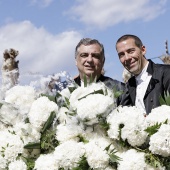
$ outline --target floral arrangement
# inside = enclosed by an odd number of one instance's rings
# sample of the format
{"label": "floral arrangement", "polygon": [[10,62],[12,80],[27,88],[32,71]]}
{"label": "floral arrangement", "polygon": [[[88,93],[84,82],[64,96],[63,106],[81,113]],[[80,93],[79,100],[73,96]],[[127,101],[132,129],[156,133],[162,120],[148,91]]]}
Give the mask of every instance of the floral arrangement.
{"label": "floral arrangement", "polygon": [[101,82],[95,83],[87,84],[82,87],[78,87],[71,83],[65,88],[56,91],[56,95],[43,94],[35,88],[31,86],[22,86],[18,85],[6,91],[4,99],[0,101],[0,169],[4,170],[81,170],[163,170],[170,169],[170,106],[164,105],[157,108],[153,109],[149,115],[145,117],[136,107],[116,107],[115,102],[115,97],[114,92],[109,89]]}

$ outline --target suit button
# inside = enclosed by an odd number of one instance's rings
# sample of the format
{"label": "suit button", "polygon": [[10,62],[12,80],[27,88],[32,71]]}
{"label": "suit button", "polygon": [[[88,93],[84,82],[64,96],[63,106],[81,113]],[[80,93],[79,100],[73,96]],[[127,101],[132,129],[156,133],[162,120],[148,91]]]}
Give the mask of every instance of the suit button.
{"label": "suit button", "polygon": [[150,101],[153,102],[153,99],[151,97]]}

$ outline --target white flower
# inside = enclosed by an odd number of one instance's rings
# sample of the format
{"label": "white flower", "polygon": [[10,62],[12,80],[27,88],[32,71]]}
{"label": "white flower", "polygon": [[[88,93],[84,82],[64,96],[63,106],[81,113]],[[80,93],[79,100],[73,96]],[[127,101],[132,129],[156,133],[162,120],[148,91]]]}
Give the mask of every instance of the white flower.
{"label": "white flower", "polygon": [[69,99],[71,94],[69,89],[67,88],[64,89],[60,92],[59,93],[65,98]]}
{"label": "white flower", "polygon": [[4,158],[9,162],[14,161],[17,157],[17,156],[23,152],[23,149],[24,145],[22,141],[19,136],[18,136],[14,134],[12,134],[6,130],[7,131],[0,131],[0,154],[4,153]]}
{"label": "white flower", "polygon": [[165,105],[161,105],[163,106],[160,106],[156,108],[152,109],[151,113],[150,114],[146,116],[145,125],[146,128],[150,126],[152,126],[156,124],[157,123],[163,123],[167,120],[168,120],[167,123],[170,124],[170,106]]}
{"label": "white flower", "polygon": [[1,101],[2,105],[3,104],[0,109],[0,120],[5,124],[10,125],[14,125],[18,123],[18,122],[22,122],[24,120],[24,116],[20,114],[19,110],[15,107],[14,108],[13,104],[8,103],[4,102]]}
{"label": "white flower", "polygon": [[85,98],[81,99],[78,103],[77,101],[77,113],[78,119],[79,119],[85,123],[85,124],[92,125],[99,122],[99,117],[105,118],[109,113],[113,107],[114,106],[114,102],[112,98],[108,96],[105,96],[101,94],[92,94],[90,95],[89,95]]}
{"label": "white flower", "polygon": [[18,107],[23,114],[28,113],[29,110],[32,104],[36,97],[36,93],[33,87],[29,86],[21,86],[17,85],[19,86],[15,86],[7,91],[5,97],[5,101],[9,103],[14,104]]}
{"label": "white flower", "polygon": [[0,168],[1,170],[5,170],[7,166],[7,162],[8,163],[6,159],[2,156],[1,155],[0,153]]}
{"label": "white flower", "polygon": [[89,126],[83,135],[89,142],[93,142],[94,143],[98,146],[103,150],[110,145],[111,145],[110,148],[113,149],[112,144],[111,146],[112,142],[112,138],[111,140],[108,136],[105,135],[103,131],[99,131],[99,129],[96,130],[98,130],[97,132],[94,128],[94,131],[89,129]]}
{"label": "white flower", "polygon": [[76,106],[79,99],[88,95],[95,92],[96,91],[101,90],[105,93],[103,94],[109,96],[114,100],[113,93],[106,87],[104,83],[100,82],[97,83],[93,83],[86,87],[80,86],[82,87],[79,87],[72,92],[69,100],[71,108],[76,109]]}
{"label": "white flower", "polygon": [[104,169],[106,170],[115,170],[117,169],[110,166],[109,166]]}
{"label": "white flower", "polygon": [[84,148],[84,144],[80,142],[79,143],[75,141],[67,141],[63,143],[57,147],[56,147],[54,152],[55,160],[58,164],[59,167],[62,168],[66,169],[70,169],[74,168],[78,166],[78,163],[81,159],[85,152]]}
{"label": "white flower", "polygon": [[98,145],[97,145],[95,140],[91,140],[93,141],[89,141],[86,145],[85,143],[86,155],[85,154],[87,161],[91,168],[96,169],[105,169],[109,164],[109,154],[108,156],[107,151],[102,148]]}
{"label": "white flower", "polygon": [[58,167],[56,160],[55,162],[55,158],[53,154],[49,154],[45,155],[47,154],[42,154],[35,162],[35,164],[34,169],[37,170],[57,170],[59,169],[59,165]]}
{"label": "white flower", "polygon": [[16,134],[23,140],[24,144],[25,145],[29,143],[29,142],[34,143],[36,143],[40,141],[40,139],[41,135],[39,131],[37,131],[37,129],[29,123],[21,123],[23,122],[16,124],[13,129],[14,132],[15,130],[15,134]]}
{"label": "white flower", "polygon": [[65,107],[61,107],[61,109],[60,107],[57,115],[57,118],[59,122],[59,123],[63,124],[61,123],[66,123],[71,121],[77,118],[74,116],[71,115],[76,113],[74,113],[67,108]]}
{"label": "white flower", "polygon": [[127,138],[128,143],[133,146],[141,146],[145,141],[147,137],[147,133],[143,130],[145,129],[143,125],[144,123],[145,118],[140,110],[135,107],[126,107],[128,106],[121,107],[121,106],[114,110],[113,110],[111,114],[107,117],[107,121],[110,125],[108,132],[109,137],[113,139],[119,139],[119,126],[122,125],[121,132],[121,138],[125,141]]}
{"label": "white flower", "polygon": [[84,132],[83,130],[78,124],[74,123],[69,123],[71,124],[60,124],[57,126],[56,135],[56,139],[60,142],[62,143],[68,140],[72,140],[70,139],[78,141],[79,140],[78,136],[82,134]]}
{"label": "white flower", "polygon": [[17,160],[15,161],[10,163],[8,168],[10,169],[8,170],[27,170],[27,165],[25,164],[26,163],[21,160]]}
{"label": "white flower", "polygon": [[159,132],[157,132],[150,137],[150,141],[149,143],[150,145],[149,150],[154,154],[158,154],[164,156],[162,157],[166,157],[170,156],[170,125],[162,124],[158,131]]}
{"label": "white flower", "polygon": [[34,101],[32,105],[29,114],[28,112],[28,117],[31,124],[39,130],[43,127],[44,123],[46,122],[49,117],[52,111],[53,112],[57,113],[58,112],[58,108],[57,104],[51,101],[46,97],[42,97],[38,98],[38,99]]}
{"label": "white flower", "polygon": [[122,159],[123,160],[119,162],[117,170],[142,170],[146,169],[147,165],[145,162],[144,154],[146,154],[142,152],[138,152],[134,149],[131,149],[121,155]]}
{"label": "white flower", "polygon": [[7,125],[3,124],[5,123],[0,122],[0,131],[3,130],[5,130],[7,127]]}

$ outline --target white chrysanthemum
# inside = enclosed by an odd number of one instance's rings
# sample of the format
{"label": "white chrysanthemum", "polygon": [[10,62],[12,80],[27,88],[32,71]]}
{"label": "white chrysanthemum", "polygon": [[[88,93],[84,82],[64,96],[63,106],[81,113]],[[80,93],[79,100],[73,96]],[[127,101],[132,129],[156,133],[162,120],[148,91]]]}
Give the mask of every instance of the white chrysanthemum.
{"label": "white chrysanthemum", "polygon": [[13,129],[14,132],[15,130],[15,134],[16,134],[23,140],[24,144],[25,145],[29,143],[29,142],[34,143],[36,143],[40,141],[40,139],[41,135],[39,131],[29,123],[21,123],[23,122],[16,124]]}
{"label": "white chrysanthemum", "polygon": [[84,132],[83,129],[77,124],[73,123],[71,124],[60,124],[57,126],[56,137],[57,140],[62,143],[68,140],[72,140],[70,139],[78,141],[79,140],[78,136],[82,134]]}
{"label": "white chrysanthemum", "polygon": [[13,104],[8,103],[4,102],[0,102],[3,104],[0,109],[0,120],[4,123],[8,125],[14,125],[18,123],[18,122],[22,122],[24,120],[24,116],[20,114],[19,110],[15,107],[14,108]]}
{"label": "white chrysanthemum", "polygon": [[111,139],[107,136],[105,135],[104,131],[100,131],[98,128],[96,132],[95,128],[93,132],[93,127],[90,131],[90,129],[88,126],[87,128],[83,134],[82,134],[84,138],[90,142],[92,142],[96,144],[98,146],[103,150],[110,145],[110,148],[113,149],[114,149],[112,145],[112,141],[113,143],[112,139]]}
{"label": "white chrysanthemum", "polygon": [[21,86],[17,85],[19,86],[15,86],[7,91],[5,97],[5,101],[9,103],[14,104],[18,107],[19,107],[20,111],[23,113],[28,113],[29,110],[32,104],[36,97],[36,93],[33,87],[29,86]]}
{"label": "white chrysanthemum", "polygon": [[145,118],[140,110],[135,107],[129,107],[125,106],[123,107],[118,107],[117,109],[113,110],[111,114],[107,117],[107,121],[110,125],[108,132],[109,137],[113,139],[119,139],[119,129],[120,125],[122,125],[121,132],[121,138],[125,141],[127,138],[128,143],[132,145],[133,146],[138,146],[142,145],[145,141],[147,137],[147,133],[143,130],[145,129],[143,125],[144,123]]}
{"label": "white chrysanthemum", "polygon": [[61,109],[60,107],[57,115],[57,118],[60,124],[61,123],[62,124],[63,123],[67,123],[74,120],[75,118],[76,120],[75,116],[72,116],[74,113],[67,108],[65,107],[61,107]]}
{"label": "white chrysanthemum", "polygon": [[88,95],[95,92],[95,91],[102,90],[104,93],[104,95],[108,94],[106,95],[109,96],[114,100],[113,93],[108,89],[107,88],[104,83],[100,82],[96,83],[93,83],[86,87],[80,86],[82,87],[79,87],[72,92],[69,100],[70,104],[70,106],[74,109],[76,109],[76,106],[79,99]]}
{"label": "white chrysanthemum", "polygon": [[137,150],[131,149],[121,155],[122,157],[122,161],[119,162],[118,167],[117,169],[120,170],[143,170],[147,168],[147,164],[145,163],[145,159],[144,154],[146,153],[140,152],[135,151]]}
{"label": "white chrysanthemum", "polygon": [[10,133],[6,130],[7,131],[0,131],[0,153],[3,153],[4,154],[4,158],[10,162],[15,160],[19,154],[21,154],[23,152],[23,148],[24,146],[22,141],[19,136]]}
{"label": "white chrysanthemum", "polygon": [[117,169],[110,166],[109,166],[104,169],[106,170],[115,170]]}
{"label": "white chrysanthemum", "polygon": [[5,130],[7,127],[7,125],[1,122],[0,123],[0,131]]}
{"label": "white chrysanthemum", "polygon": [[59,167],[61,168],[68,169],[72,169],[78,166],[78,162],[80,161],[82,157],[85,153],[84,144],[80,142],[79,143],[74,141],[67,141],[63,143],[57,147],[56,147],[54,152],[55,160],[58,164]]}
{"label": "white chrysanthemum", "polygon": [[108,96],[105,96],[101,94],[92,94],[90,95],[89,95],[85,98],[81,99],[78,103],[77,101],[77,113],[78,119],[79,119],[85,123],[85,124],[92,125],[99,122],[99,117],[106,117],[114,106],[114,102],[112,98]]}
{"label": "white chrysanthemum", "polygon": [[86,144],[85,143],[86,154],[85,154],[87,161],[89,165],[92,169],[106,169],[104,168],[108,167],[109,163],[109,154],[108,156],[107,151],[102,148],[98,145],[97,145],[95,140],[93,140],[91,141]]}
{"label": "white chrysanthemum", "polygon": [[0,168],[1,170],[5,170],[7,166],[7,162],[8,163],[6,159],[2,156],[1,155],[0,153]]}
{"label": "white chrysanthemum", "polygon": [[59,168],[59,167],[56,161],[55,162],[55,158],[53,154],[46,154],[48,155],[42,154],[35,162],[35,164],[34,169],[37,170],[58,170]]}
{"label": "white chrysanthemum", "polygon": [[38,99],[34,101],[32,105],[29,114],[28,112],[28,117],[31,124],[39,130],[43,127],[44,123],[46,122],[49,117],[51,113],[52,112],[53,112],[57,113],[58,109],[58,108],[57,104],[52,101],[51,101],[46,97],[42,97],[38,98]]}
{"label": "white chrysanthemum", "polygon": [[145,121],[145,125],[146,129],[147,127],[155,125],[157,123],[162,123],[166,121],[167,120],[169,121],[166,123],[170,124],[170,106],[165,105],[161,105],[163,106],[160,106],[156,108],[152,109],[151,113],[148,115],[147,116]]}
{"label": "white chrysanthemum", "polygon": [[71,94],[69,89],[67,88],[63,89],[63,90],[59,92],[62,96],[68,99],[70,98]]}
{"label": "white chrysanthemum", "polygon": [[170,125],[162,124],[158,131],[159,132],[157,132],[150,137],[150,141],[149,143],[150,145],[149,150],[154,154],[158,154],[164,156],[162,157],[166,157],[170,156]]}
{"label": "white chrysanthemum", "polygon": [[16,161],[10,163],[8,167],[9,169],[10,170],[27,170],[27,166],[24,161],[20,160],[16,160]]}

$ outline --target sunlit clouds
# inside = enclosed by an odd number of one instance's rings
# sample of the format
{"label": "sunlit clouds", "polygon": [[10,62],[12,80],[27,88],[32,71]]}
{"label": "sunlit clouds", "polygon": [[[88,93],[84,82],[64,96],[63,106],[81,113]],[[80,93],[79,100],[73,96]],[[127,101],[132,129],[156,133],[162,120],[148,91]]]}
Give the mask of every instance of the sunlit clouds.
{"label": "sunlit clouds", "polygon": [[0,52],[2,55],[5,49],[13,48],[19,51],[18,59],[20,60],[19,66],[21,71],[25,72],[26,71],[40,72],[41,73],[50,74],[58,72],[64,70],[71,71],[71,69],[74,69],[74,50],[76,45],[81,38],[81,35],[75,31],[63,32],[59,34],[54,35],[48,32],[42,27],[38,28],[29,21],[24,21],[17,23],[12,23],[2,27],[0,27]]}
{"label": "sunlit clouds", "polygon": [[148,21],[153,19],[165,12],[165,8],[166,0],[157,0],[157,4],[155,1],[151,0],[144,0],[140,1],[132,0],[101,0],[98,1],[94,0],[78,0],[76,4],[72,7],[68,13],[75,19],[83,23],[89,27],[98,28],[98,27],[102,29],[115,25],[122,22],[130,22],[139,19],[144,21]]}

